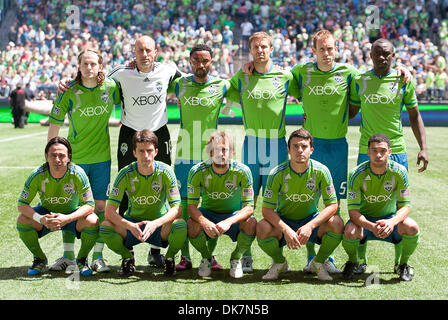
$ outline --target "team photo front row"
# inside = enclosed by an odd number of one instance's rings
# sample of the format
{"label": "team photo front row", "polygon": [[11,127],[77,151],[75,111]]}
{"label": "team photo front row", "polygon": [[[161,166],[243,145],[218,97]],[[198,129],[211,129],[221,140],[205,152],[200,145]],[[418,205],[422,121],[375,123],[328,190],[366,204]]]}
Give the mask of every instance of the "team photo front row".
{"label": "team photo front row", "polygon": [[[42,275],[47,266],[48,260],[39,243],[40,238],[53,231],[63,230],[64,255],[48,270],[55,271],[79,271],[81,276],[89,276],[100,269],[89,267],[88,256],[100,237],[110,250],[121,256],[122,261],[119,275],[129,277],[136,271],[133,247],[144,242],[166,250],[162,265],[166,276],[176,275],[175,256],[188,242],[201,254],[201,260],[197,270],[200,277],[210,277],[213,270],[222,270],[213,253],[217,239],[225,234],[236,244],[230,255],[229,273],[232,278],[242,278],[247,271],[242,264],[242,258],[256,240],[262,251],[272,258],[272,264],[261,280],[275,280],[290,269],[282,248],[297,250],[312,242],[320,246],[316,254],[307,266],[307,271],[316,274],[319,280],[332,281],[335,273],[341,273],[340,278],[347,280],[364,271],[359,262],[358,247],[370,240],[381,240],[400,246],[401,256],[395,259],[394,270],[402,281],[411,281],[415,273],[408,261],[419,243],[419,226],[410,216],[410,186],[406,167],[390,159],[392,152],[389,138],[381,133],[370,136],[367,147],[368,160],[360,164],[349,173],[347,181],[347,202],[349,219],[345,224],[339,213],[339,205],[332,177],[328,167],[310,157],[313,152],[313,137],[307,129],[301,128],[291,133],[287,142],[288,159],[270,171],[263,192],[261,213],[263,218],[258,222],[254,216],[255,202],[253,177],[249,166],[234,160],[234,139],[228,133],[216,131],[209,138],[205,148],[209,158],[193,165],[185,174],[188,178],[186,186],[179,186],[175,173],[171,166],[154,159],[158,152],[158,138],[151,130],[135,131],[132,142],[133,154],[137,160],[121,169],[110,187],[102,219],[94,212],[95,202],[90,184],[84,169],[72,162],[72,147],[67,139],[57,136],[49,140],[45,149],[45,163],[33,171],[26,181],[18,202],[17,230],[20,238],[31,253],[34,260],[27,272],[30,276]],[[349,257],[341,272],[330,259],[340,243]],[[118,211],[124,195],[128,197],[128,207],[123,215]],[[75,237],[81,240],[78,255],[74,254],[74,241],[64,240]],[[181,187],[187,190],[187,206],[181,205]],[[38,193],[41,202],[35,206],[30,205]],[[324,207],[318,211],[320,197]],[[97,264],[93,258],[92,265]]]}

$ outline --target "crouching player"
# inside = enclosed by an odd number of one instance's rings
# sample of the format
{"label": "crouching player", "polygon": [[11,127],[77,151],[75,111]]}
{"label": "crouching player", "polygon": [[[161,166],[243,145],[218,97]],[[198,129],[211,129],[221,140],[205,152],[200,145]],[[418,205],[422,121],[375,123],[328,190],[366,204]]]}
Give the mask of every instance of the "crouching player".
{"label": "crouching player", "polygon": [[[180,197],[176,178],[171,167],[154,159],[157,154],[158,138],[152,131],[146,129],[133,134],[133,153],[137,160],[120,170],[111,189],[105,212],[106,219],[100,227],[100,234],[107,245],[112,250],[123,257],[120,275],[128,277],[135,272],[135,261],[130,248],[139,243],[146,242],[159,247],[167,248],[164,270],[165,275],[175,275],[174,255],[183,247],[187,234],[186,222],[180,218],[181,214]],[[123,217],[117,213],[125,191],[129,199],[129,205]],[[165,204],[166,200],[170,206],[169,210]]]}
{"label": "crouching player", "polygon": [[417,247],[419,240],[419,228],[416,222],[408,217],[410,210],[410,197],[408,175],[406,168],[396,162],[389,159],[391,154],[390,141],[386,135],[376,134],[370,137],[368,141],[367,153],[370,160],[361,164],[350,173],[348,181],[348,208],[350,219],[344,229],[343,246],[349,257],[342,274],[343,279],[350,280],[358,266],[358,246],[369,240],[380,240],[390,242],[394,244],[402,243],[402,255],[399,263],[395,265],[394,271],[400,274],[400,280],[411,281],[413,272],[408,264],[408,260]]}
{"label": "crouching player", "polygon": [[[88,265],[87,256],[95,244],[98,236],[98,218],[94,213],[94,202],[88,178],[82,168],[72,163],[71,164],[72,152],[71,146],[67,139],[60,137],[54,137],[48,141],[45,150],[46,163],[34,170],[26,181],[25,185],[18,202],[18,209],[20,214],[17,220],[17,229],[21,239],[34,256],[33,264],[28,270],[28,275],[40,275],[46,266],[48,261],[40,246],[38,239],[53,231],[60,230],[73,233],[76,237],[81,239],[81,246],[76,259],[72,264],[76,264],[82,276],[90,276],[92,272]],[[31,207],[30,204],[38,192],[41,201],[36,207]],[[69,257],[71,262],[75,257]]]}
{"label": "crouching player", "polygon": [[[264,219],[257,224],[257,240],[261,249],[272,258],[273,262],[269,270],[261,279],[266,280],[277,280],[280,273],[289,271],[288,263],[282,252],[285,245],[290,249],[294,250],[302,247],[309,241],[320,245],[319,251],[310,264],[311,270],[317,274],[319,280],[329,281],[333,279],[329,274],[330,268],[328,258],[341,242],[344,224],[341,218],[335,215],[338,207],[336,194],[331,175],[327,167],[317,161],[310,159],[313,149],[313,140],[311,135],[306,129],[302,128],[293,132],[289,137],[287,151],[290,156],[290,160],[284,162],[270,172],[264,194],[262,212]],[[317,208],[319,200],[322,195],[325,207],[320,213]]]}
{"label": "crouching player", "polygon": [[[235,242],[236,246],[230,257],[230,276],[234,278],[241,278],[243,274],[241,259],[244,252],[248,251],[255,237],[257,220],[252,216],[254,209],[252,176],[248,167],[242,163],[231,160],[234,150],[233,140],[226,132],[216,132],[211,135],[206,147],[206,151],[210,155],[210,159],[197,164],[190,170],[188,180],[188,210],[190,218],[187,222],[189,239],[192,246],[200,252],[202,258],[198,274],[203,277],[210,276],[211,272],[212,255],[207,245],[207,239],[218,237],[226,234]],[[201,207],[197,207],[202,197]]]}

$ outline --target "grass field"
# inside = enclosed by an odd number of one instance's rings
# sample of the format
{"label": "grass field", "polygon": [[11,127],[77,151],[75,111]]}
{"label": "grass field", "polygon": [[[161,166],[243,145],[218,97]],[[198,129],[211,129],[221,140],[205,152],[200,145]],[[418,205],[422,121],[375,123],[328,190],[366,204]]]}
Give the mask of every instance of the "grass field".
{"label": "grass field", "polygon": [[[368,253],[370,272],[350,282],[340,280],[337,275],[331,283],[321,283],[314,275],[306,275],[301,271],[306,261],[306,250],[293,251],[285,249],[286,256],[293,271],[282,276],[277,282],[261,283],[261,277],[267,270],[271,262],[254,241],[252,248],[254,259],[254,273],[245,275],[242,279],[233,279],[228,275],[229,267],[228,259],[234,246],[226,236],[219,240],[216,252],[218,261],[227,269],[221,272],[212,273],[212,278],[202,279],[196,275],[200,259],[199,253],[192,248],[193,269],[171,278],[164,277],[162,271],[148,267],[146,261],[148,245],[144,244],[135,247],[137,271],[131,278],[121,278],[117,273],[120,263],[120,257],[105,247],[104,255],[112,269],[112,273],[79,279],[62,273],[45,273],[39,277],[28,277],[26,272],[32,261],[32,256],[20,240],[16,229],[17,201],[25,180],[33,169],[43,163],[47,128],[34,124],[29,125],[23,130],[13,129],[10,124],[0,124],[0,192],[2,196],[0,204],[0,300],[19,299],[60,299],[65,300],[116,299],[120,300],[135,299],[183,299],[202,300],[206,299],[292,300],[312,299],[321,300],[333,299],[338,300],[394,299],[401,300],[448,299],[448,281],[444,271],[448,264],[447,211],[448,196],[445,192],[448,188],[448,177],[444,174],[448,160],[448,127],[431,127],[426,129],[430,162],[428,171],[418,174],[416,164],[417,146],[410,127],[405,127],[405,137],[408,147],[412,205],[411,215],[421,227],[421,242],[409,263],[415,268],[416,275],[411,283],[400,283],[393,271],[393,246],[383,242],[369,242]],[[51,264],[62,255],[61,233],[55,232],[41,239],[41,245]],[[348,140],[350,146],[349,155],[349,171],[355,166],[359,136],[358,127],[349,127]],[[116,146],[119,128],[111,128],[113,180],[116,174]],[[337,266],[342,267],[347,257],[340,245],[335,254]],[[242,126],[220,126],[242,137],[243,133]],[[347,221],[346,201],[342,201],[342,218]],[[237,159],[240,159],[241,139],[237,139]],[[175,141],[177,125],[171,125],[170,130]],[[258,206],[255,217],[261,219],[260,206]],[[67,128],[62,128],[61,135],[67,135]],[[289,134],[295,127],[287,126]],[[77,241],[76,252],[80,246]]]}

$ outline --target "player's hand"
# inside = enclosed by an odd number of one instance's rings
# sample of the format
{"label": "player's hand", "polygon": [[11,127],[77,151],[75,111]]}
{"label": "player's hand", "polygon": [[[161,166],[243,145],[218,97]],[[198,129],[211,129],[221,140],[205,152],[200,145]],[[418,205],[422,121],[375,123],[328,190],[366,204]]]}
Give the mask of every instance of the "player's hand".
{"label": "player's hand", "polygon": [[142,240],[140,241],[144,242],[152,235],[157,228],[156,224],[152,221],[143,221],[139,223],[139,226],[144,226],[144,228],[142,234]]}
{"label": "player's hand", "polygon": [[225,220],[224,220],[222,221],[221,221],[217,224],[216,225],[217,230],[218,230],[220,235],[222,235],[226,233],[230,228],[232,224],[229,222]]}
{"label": "player's hand", "polygon": [[61,80],[60,79],[58,86],[57,94],[61,94],[65,92],[70,89],[69,82],[69,80],[67,80],[64,82]]}
{"label": "player's hand", "polygon": [[392,233],[395,226],[394,225],[390,220],[378,220],[376,223],[376,229],[378,233],[378,237],[383,239],[386,238]]}
{"label": "player's hand", "polygon": [[418,153],[417,160],[417,166],[419,166],[422,161],[422,167],[419,168],[418,171],[420,173],[426,170],[428,165],[429,160],[428,159],[427,151],[426,150],[422,150]]}
{"label": "player's hand", "polygon": [[297,230],[298,237],[301,244],[303,245],[307,243],[312,233],[312,228],[307,225],[305,225],[303,226]]}
{"label": "player's hand", "polygon": [[255,66],[253,61],[251,61],[249,62],[244,64],[242,68],[242,71],[247,74],[251,75],[253,72],[255,68]]}
{"label": "player's hand", "polygon": [[284,234],[285,240],[288,248],[294,250],[301,248],[301,242],[300,242],[298,234],[291,229],[288,229]]}
{"label": "player's hand", "polygon": [[60,219],[58,219],[58,214],[48,214],[50,215],[45,215],[41,220],[42,224],[46,227],[52,231],[60,230],[62,226],[61,225]]}
{"label": "player's hand", "polygon": [[143,237],[143,233],[140,227],[141,224],[142,226],[142,222],[138,223],[132,223],[128,226],[128,230],[132,233],[134,237],[138,239],[140,241],[144,242]]}
{"label": "player's hand", "polygon": [[410,71],[406,68],[402,66],[398,66],[397,69],[397,70],[399,74],[403,79],[403,83],[408,83],[412,81],[413,79],[413,77]]}
{"label": "player's hand", "polygon": [[220,235],[220,231],[218,229],[215,224],[209,221],[209,222],[204,225],[203,228],[204,232],[211,238],[215,238],[215,237]]}
{"label": "player's hand", "polygon": [[135,69],[137,66],[136,59],[134,59],[130,61],[127,66],[128,67],[132,69]]}

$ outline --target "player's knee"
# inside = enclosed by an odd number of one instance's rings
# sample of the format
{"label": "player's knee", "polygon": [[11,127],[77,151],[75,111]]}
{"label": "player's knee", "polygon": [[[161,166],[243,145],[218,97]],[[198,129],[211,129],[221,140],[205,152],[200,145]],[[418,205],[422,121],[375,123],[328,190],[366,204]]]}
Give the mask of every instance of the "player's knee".
{"label": "player's knee", "polygon": [[256,228],[256,235],[258,239],[263,240],[268,237],[268,234],[272,231],[273,227],[272,226],[269,222],[264,219],[257,223]]}
{"label": "player's knee", "polygon": [[358,237],[359,239],[359,229],[354,223],[350,222],[345,226],[344,233],[344,237],[350,240],[356,240]]}
{"label": "player's knee", "polygon": [[114,227],[114,225],[108,220],[104,220],[101,224],[102,226],[109,227]]}
{"label": "player's knee", "polygon": [[17,223],[22,224],[30,224],[30,219],[25,216],[22,214],[20,214],[17,219]]}
{"label": "player's knee", "polygon": [[243,230],[243,232],[249,235],[255,235],[256,233],[257,222],[255,218],[254,217],[250,217],[245,221],[241,223],[240,224],[241,230]]}
{"label": "player's knee", "polygon": [[330,228],[333,233],[340,233],[344,232],[344,223],[341,217],[337,216],[334,216],[330,218],[329,221]]}
{"label": "player's knee", "polygon": [[86,217],[84,222],[85,226],[90,227],[98,226],[99,224],[99,219],[97,215],[95,214],[91,214]]}
{"label": "player's knee", "polygon": [[416,221],[411,218],[406,218],[402,223],[398,225],[398,229],[399,233],[409,235],[411,236],[416,234],[419,233],[419,227]]}
{"label": "player's knee", "polygon": [[188,236],[191,238],[196,238],[202,231],[202,226],[198,223],[196,222],[192,219],[188,219],[187,224],[187,228]]}

